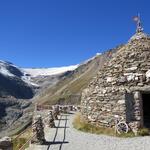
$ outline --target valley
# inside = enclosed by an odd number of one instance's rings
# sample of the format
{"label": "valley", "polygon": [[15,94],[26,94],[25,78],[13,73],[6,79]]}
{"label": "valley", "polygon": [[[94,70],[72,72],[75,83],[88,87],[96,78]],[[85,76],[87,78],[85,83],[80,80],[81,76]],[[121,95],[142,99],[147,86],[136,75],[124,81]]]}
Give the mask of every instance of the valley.
{"label": "valley", "polygon": [[97,73],[100,68],[102,68],[104,63],[109,60],[119,47],[107,51],[103,54],[99,54],[78,65],[56,68],[41,68],[26,69],[18,67],[11,63],[3,61],[0,62],[0,79],[1,83],[0,88],[1,89],[0,94],[0,103],[3,109],[0,111],[4,112],[0,114],[1,120],[1,125],[0,136],[8,135],[13,134],[20,131],[31,122],[32,118],[32,112],[34,108],[35,103],[38,103],[39,105],[66,104],[80,104],[80,101],[82,89],[84,89],[94,77]]}

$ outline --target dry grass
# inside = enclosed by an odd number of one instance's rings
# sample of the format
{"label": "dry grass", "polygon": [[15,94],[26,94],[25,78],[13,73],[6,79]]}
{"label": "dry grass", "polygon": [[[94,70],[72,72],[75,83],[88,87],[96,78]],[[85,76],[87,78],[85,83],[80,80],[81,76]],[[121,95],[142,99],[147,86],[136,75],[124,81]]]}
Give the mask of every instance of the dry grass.
{"label": "dry grass", "polygon": [[[19,137],[18,137],[16,140],[14,135],[13,139],[14,137],[13,144],[13,150],[17,150],[23,146],[32,135],[32,133],[31,128],[25,132]],[[28,143],[27,145],[24,147],[28,147]]]}
{"label": "dry grass", "polygon": [[143,128],[138,131],[138,135],[142,136],[146,136],[150,135],[150,132],[148,128]]}
{"label": "dry grass", "polygon": [[73,123],[74,128],[78,129],[78,130],[91,133],[98,134],[104,134],[113,136],[116,135],[113,129],[111,128],[107,128],[95,126],[91,124],[90,124],[86,121],[85,121],[81,115],[81,114],[78,113],[75,117]]}
{"label": "dry grass", "polygon": [[[96,74],[99,69],[98,69],[99,67],[98,66],[99,58],[97,58],[97,61],[91,62],[86,66],[82,66],[72,74],[68,76],[67,76],[56,84],[57,85],[48,88],[40,95],[38,99],[39,99],[41,104],[54,104],[59,103],[60,100],[63,100],[65,104],[66,103],[70,103],[70,97],[73,95],[80,95],[82,90],[83,89],[84,89],[93,78]],[[80,98],[79,98],[76,103],[80,102]]]}
{"label": "dry grass", "polygon": [[[20,138],[13,141],[13,150],[18,150],[26,143],[27,139],[23,138]],[[29,145],[25,146],[28,147],[28,146]]]}
{"label": "dry grass", "polygon": [[[129,132],[125,134],[116,134],[114,128],[106,128],[93,125],[89,123],[82,117],[80,113],[78,113],[75,117],[73,123],[74,128],[75,128],[81,131],[86,132],[97,134],[102,134],[111,136],[115,136],[124,138],[131,137],[135,137],[134,133],[133,132]],[[141,136],[141,135],[143,136],[148,135],[149,131],[146,129],[143,129],[139,130],[139,131],[137,136]]]}

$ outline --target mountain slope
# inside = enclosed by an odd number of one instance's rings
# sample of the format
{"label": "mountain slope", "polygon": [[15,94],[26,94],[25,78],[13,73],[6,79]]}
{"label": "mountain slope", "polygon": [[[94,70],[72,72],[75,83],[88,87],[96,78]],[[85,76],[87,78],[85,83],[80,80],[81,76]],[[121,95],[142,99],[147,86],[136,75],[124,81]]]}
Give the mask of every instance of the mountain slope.
{"label": "mountain slope", "polygon": [[[0,136],[4,134],[6,130],[10,134],[15,132],[16,128],[21,128],[30,122],[32,117],[33,109],[34,102],[38,102],[40,104],[79,104],[82,91],[90,82],[96,75],[100,68],[105,67],[105,63],[109,60],[118,49],[119,47],[108,51],[103,54],[99,54],[92,58],[77,66],[78,67],[71,70],[67,70],[64,72],[53,74],[46,72],[42,75],[32,76],[24,70],[17,67],[10,63],[1,61],[0,66],[0,83],[1,81],[0,90],[1,88],[0,95]],[[35,89],[39,88],[35,96],[34,95]],[[28,98],[33,97],[29,102]],[[38,88],[37,83],[39,86]],[[22,100],[26,99],[28,100]]]}
{"label": "mountain slope", "polygon": [[35,89],[36,87],[30,82],[26,76],[26,75],[20,68],[16,66],[11,63],[4,61],[0,61],[0,133],[5,130],[9,129],[12,127],[16,128],[16,126],[14,126],[14,122],[18,120],[24,113],[24,110],[32,103],[28,100],[34,97]]}
{"label": "mountain slope", "polygon": [[33,85],[28,82],[27,81],[25,77],[24,72],[20,69],[11,63],[2,61],[0,61],[0,97],[12,97],[10,96],[20,99],[31,99],[34,95]]}
{"label": "mountain slope", "polygon": [[50,86],[48,87],[43,91],[38,94],[34,99],[34,100],[39,102],[41,104],[64,104],[71,104],[80,103],[80,99],[82,90],[88,85],[91,80],[97,73],[100,68],[104,66],[104,63],[110,59],[117,50],[119,47],[116,48],[111,50],[110,50],[101,55],[98,55],[81,64],[78,68],[73,71],[69,71],[59,76],[60,80],[54,86]]}

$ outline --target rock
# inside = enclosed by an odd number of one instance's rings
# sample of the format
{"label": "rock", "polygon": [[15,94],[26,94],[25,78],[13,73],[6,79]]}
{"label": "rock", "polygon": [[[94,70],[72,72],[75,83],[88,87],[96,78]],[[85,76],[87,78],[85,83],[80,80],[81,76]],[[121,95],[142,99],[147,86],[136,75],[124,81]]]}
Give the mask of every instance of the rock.
{"label": "rock", "polygon": [[53,109],[53,116],[55,120],[58,120],[58,116],[60,112],[59,110],[59,106],[54,106]]}
{"label": "rock", "polygon": [[0,150],[13,150],[13,145],[12,141],[10,137],[4,137],[0,139]]}
{"label": "rock", "polygon": [[118,79],[118,82],[123,83],[127,81],[126,77],[122,76]]}
{"label": "rock", "polygon": [[43,127],[42,117],[38,115],[39,116],[34,116],[33,120],[32,129],[33,135],[36,135],[32,138],[31,143],[40,144],[44,144],[45,142],[44,125]]}
{"label": "rock", "polygon": [[149,69],[146,73],[146,78],[150,78],[150,71]]}
{"label": "rock", "polygon": [[118,104],[125,104],[125,100],[120,100],[119,99]]}
{"label": "rock", "polygon": [[52,112],[53,111],[49,111],[47,121],[47,126],[51,128],[54,128],[55,126],[54,118]]}
{"label": "rock", "polygon": [[113,78],[111,77],[107,77],[106,81],[108,82],[112,82],[113,80]]}

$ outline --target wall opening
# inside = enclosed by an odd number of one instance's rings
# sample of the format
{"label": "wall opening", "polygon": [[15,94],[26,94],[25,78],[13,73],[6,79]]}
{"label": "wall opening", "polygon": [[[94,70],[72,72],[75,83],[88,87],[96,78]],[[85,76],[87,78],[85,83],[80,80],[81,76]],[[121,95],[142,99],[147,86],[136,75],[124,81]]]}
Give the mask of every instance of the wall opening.
{"label": "wall opening", "polygon": [[134,111],[134,98],[133,93],[125,93],[125,97],[126,111],[126,121],[127,123],[135,120]]}
{"label": "wall opening", "polygon": [[143,119],[144,127],[150,128],[150,93],[144,93],[143,95],[142,93],[143,107]]}

